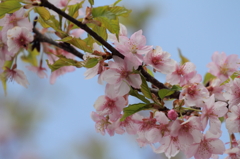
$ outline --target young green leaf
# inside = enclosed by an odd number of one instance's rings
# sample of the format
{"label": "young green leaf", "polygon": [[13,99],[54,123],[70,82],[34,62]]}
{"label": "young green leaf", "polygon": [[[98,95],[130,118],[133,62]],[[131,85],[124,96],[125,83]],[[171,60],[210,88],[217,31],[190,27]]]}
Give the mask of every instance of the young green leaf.
{"label": "young green leaf", "polygon": [[179,91],[182,90],[182,86],[181,88],[179,85],[173,85],[171,89],[171,90],[175,91]]}
{"label": "young green leaf", "polygon": [[164,97],[168,96],[174,93],[174,90],[166,89],[162,89],[158,91],[158,94],[161,99],[164,99]]}
{"label": "young green leaf", "polygon": [[72,16],[73,18],[77,18],[79,14],[77,13],[79,13],[79,9],[83,8],[82,7],[82,3],[83,5],[84,1],[80,1],[82,2],[73,5],[69,5],[68,8],[68,15]]}
{"label": "young green leaf", "polygon": [[18,10],[22,7],[19,1],[17,0],[8,0],[6,1],[5,1],[1,3],[0,4],[0,17],[1,19],[4,15],[8,13],[12,13]]}
{"label": "young green leaf", "polygon": [[150,99],[152,99],[151,92],[145,79],[141,74],[142,83],[141,86],[141,90],[144,95],[145,96]]}
{"label": "young green leaf", "polygon": [[146,96],[144,96],[140,94],[139,94],[137,90],[133,90],[132,87],[129,93],[131,95],[136,97],[144,102],[148,104],[151,102],[144,97]]}
{"label": "young green leaf", "polygon": [[188,60],[185,56],[183,56],[181,51],[178,47],[178,52],[181,59],[181,62],[180,62],[182,65],[187,62],[189,62],[189,58]]}
{"label": "young green leaf", "polygon": [[92,7],[94,4],[94,0],[88,0],[88,1]]}
{"label": "young green leaf", "polygon": [[204,77],[203,84],[205,85],[210,81],[215,78],[217,78],[215,76],[208,72],[209,73],[206,73]]}
{"label": "young green leaf", "polygon": [[28,49],[28,55],[22,55],[21,57],[22,61],[29,63],[34,66],[37,66],[38,65],[37,56],[39,55],[39,51],[38,53],[37,49],[31,50],[32,49]]}
{"label": "young green leaf", "polygon": [[49,20],[51,17],[51,15],[49,11],[44,7],[35,7],[34,9],[36,13],[38,13],[44,21]]}
{"label": "young green leaf", "polygon": [[98,65],[96,64],[100,61],[99,60],[98,58],[88,58],[85,63],[84,67],[89,68],[91,68],[95,66],[96,65]]}
{"label": "young green leaf", "polygon": [[120,120],[120,121],[124,121],[128,116],[133,115],[133,114],[142,110],[146,110],[151,108],[151,104],[139,103],[138,104],[134,104],[130,105],[127,107],[123,109],[124,114],[123,115],[121,119]]}
{"label": "young green leaf", "polygon": [[82,50],[86,52],[92,53],[92,48],[88,45],[87,44],[85,41],[78,38],[74,38],[76,37],[72,38],[67,37],[65,38],[61,41],[65,40],[63,41],[71,44]]}

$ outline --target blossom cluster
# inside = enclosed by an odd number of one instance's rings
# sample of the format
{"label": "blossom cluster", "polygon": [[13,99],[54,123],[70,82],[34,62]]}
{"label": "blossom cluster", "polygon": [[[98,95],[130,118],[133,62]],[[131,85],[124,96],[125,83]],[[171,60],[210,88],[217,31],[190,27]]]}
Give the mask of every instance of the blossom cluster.
{"label": "blossom cluster", "polygon": [[[104,135],[107,133],[110,135],[127,133],[131,135],[136,135],[136,140],[141,147],[148,145],[152,147],[153,151],[157,153],[164,153],[169,158],[176,156],[180,151],[184,153],[187,158],[195,157],[197,159],[218,158],[218,155],[226,153],[230,159],[240,158],[240,141],[236,139],[234,134],[240,132],[240,75],[239,77],[240,61],[238,55],[228,55],[216,52],[212,56],[212,61],[208,65],[210,78],[203,84],[201,75],[197,73],[195,65],[191,62],[179,63],[169,57],[172,56],[159,46],[154,47],[148,45],[142,30],[137,31],[129,37],[125,26],[121,24],[119,34],[109,33],[107,36],[114,49],[122,55],[111,54],[94,41],[91,46],[85,45],[87,41],[93,40],[80,41],[79,37],[82,32],[70,23],[65,23],[66,32],[53,25],[52,27],[57,32],[54,32],[60,39],[58,44],[77,47],[73,44],[77,44],[85,53],[81,62],[75,61],[75,57],[72,53],[62,49],[54,47],[50,44],[46,42],[41,44],[42,51],[40,51],[40,43],[31,31],[37,28],[30,22],[24,9],[22,8],[13,13],[5,15],[0,21],[2,28],[0,32],[0,53],[1,79],[9,80],[13,80],[27,88],[28,82],[23,71],[17,69],[17,58],[20,53],[33,52],[35,48],[41,53],[41,57],[37,63],[26,67],[31,71],[36,72],[41,79],[47,77],[46,69],[43,65],[43,55],[47,55],[47,61],[48,65],[52,71],[49,83],[54,84],[58,76],[74,71],[75,67],[86,67],[87,71],[85,72],[86,80],[98,75],[98,84],[105,84],[105,94],[99,97],[94,104],[96,111],[91,113],[91,117],[95,123],[96,131]],[[150,87],[148,84],[149,78],[145,77],[142,71],[151,72],[151,67],[154,72],[166,75],[166,81],[161,87],[156,85],[152,82]],[[230,135],[230,148],[226,150],[225,145],[220,139],[222,134],[221,121],[225,121],[226,128]],[[61,0],[57,7],[68,12],[67,6],[76,4],[78,0]],[[100,26],[100,22],[92,20],[91,9],[88,8],[85,19],[85,23],[93,23]],[[25,8],[33,7],[42,3],[38,0],[24,0]],[[134,96],[143,101],[143,103],[133,104],[129,104],[129,96]],[[52,32],[46,28],[38,31],[42,34]],[[173,99],[172,107],[168,107],[165,103]],[[148,116],[137,113],[143,110],[147,110]],[[92,60],[97,63],[90,66],[86,65]],[[78,10],[73,16],[79,16]],[[50,15],[44,18],[46,20],[51,18]],[[66,22],[66,19],[61,19],[61,22]],[[50,22],[43,25],[52,25]],[[177,96],[171,97],[176,92]],[[61,62],[61,57],[65,60]],[[92,47],[92,52],[85,50],[91,50]]]}

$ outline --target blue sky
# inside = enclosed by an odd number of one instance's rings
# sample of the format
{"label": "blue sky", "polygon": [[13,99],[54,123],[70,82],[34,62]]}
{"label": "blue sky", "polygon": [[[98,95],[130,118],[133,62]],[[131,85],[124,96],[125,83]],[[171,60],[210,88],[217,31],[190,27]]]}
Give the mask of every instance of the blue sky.
{"label": "blue sky", "polygon": [[[27,102],[37,102],[41,107],[37,109],[44,110],[46,117],[38,128],[38,132],[34,139],[37,151],[43,155],[44,159],[56,158],[61,159],[67,158],[60,151],[70,149],[67,144],[78,140],[84,143],[90,137],[95,135],[105,142],[109,142],[110,147],[109,152],[110,157],[113,153],[115,159],[121,159],[125,158],[138,159],[144,158],[143,154],[149,150],[149,148],[140,148],[134,140],[127,135],[116,135],[112,137],[105,136],[103,137],[95,132],[94,123],[90,117],[91,111],[94,111],[93,105],[95,101],[99,96],[104,94],[104,86],[98,85],[96,78],[85,80],[83,74],[86,69],[77,69],[74,73],[70,73],[60,77],[53,86],[50,84],[48,79],[39,79],[34,73],[27,73],[28,78],[30,85],[27,90],[16,83],[9,83],[8,96],[12,96],[17,97],[18,101],[22,103]],[[177,48],[180,48],[185,56],[196,65],[198,71],[202,76],[208,71],[207,64],[211,61],[211,57],[214,51],[224,52],[228,55],[237,53],[240,57],[240,1],[234,0],[229,1],[219,0],[218,1],[208,0],[195,1],[191,0],[132,0],[126,2],[126,7],[134,10],[134,7],[143,7],[148,3],[153,3],[157,12],[149,20],[143,33],[147,38],[148,45],[161,46],[163,50],[171,53],[173,59],[179,62]],[[109,0],[95,0],[95,6],[111,4],[115,1]],[[228,133],[222,135],[228,137]],[[121,3],[125,4],[125,0],[122,1]],[[3,97],[3,90],[1,94]],[[129,32],[129,35],[133,34]]]}

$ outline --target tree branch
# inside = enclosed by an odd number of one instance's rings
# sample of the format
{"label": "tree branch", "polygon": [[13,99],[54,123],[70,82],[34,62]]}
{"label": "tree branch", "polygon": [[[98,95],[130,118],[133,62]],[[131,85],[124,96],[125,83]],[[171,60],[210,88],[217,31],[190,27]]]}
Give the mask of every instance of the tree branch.
{"label": "tree branch", "polygon": [[40,42],[46,42],[50,44],[60,48],[66,51],[71,53],[76,56],[82,59],[83,59],[83,54],[78,51],[73,47],[70,44],[66,43],[58,43],[51,39],[47,37],[42,34],[35,28],[33,28],[33,32],[35,33],[35,37],[34,38]]}

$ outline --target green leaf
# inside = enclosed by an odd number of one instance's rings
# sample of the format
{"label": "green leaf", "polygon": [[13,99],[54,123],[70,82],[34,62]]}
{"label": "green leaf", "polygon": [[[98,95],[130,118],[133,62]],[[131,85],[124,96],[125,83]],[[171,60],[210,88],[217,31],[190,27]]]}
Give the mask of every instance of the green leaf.
{"label": "green leaf", "polygon": [[39,51],[38,53],[37,49],[31,50],[32,49],[28,49],[28,55],[25,55],[21,56],[22,61],[27,62],[25,63],[29,63],[34,66],[38,66],[37,56],[39,55]]}
{"label": "green leaf", "polygon": [[204,77],[203,84],[206,85],[207,83],[217,77],[215,77],[215,76],[210,73],[206,73]]}
{"label": "green leaf", "polygon": [[116,20],[111,20],[105,17],[98,17],[94,19],[100,22],[101,22],[101,27],[105,27],[106,28],[112,33],[117,35],[118,36],[120,29],[119,21],[118,19]]}
{"label": "green leaf", "polygon": [[94,4],[94,0],[88,0],[88,1],[92,7]]}
{"label": "green leaf", "polygon": [[116,15],[112,12],[109,10],[109,6],[102,6],[98,7],[92,8],[92,14],[93,18],[100,17],[104,17],[111,20],[112,19],[116,19]]}
{"label": "green leaf", "polygon": [[[83,40],[85,41],[87,45],[92,46],[93,46],[93,43],[97,42],[92,36],[88,35],[88,37]],[[101,45],[100,42],[99,45]]]}
{"label": "green leaf", "polygon": [[121,119],[120,120],[120,121],[124,121],[128,116],[133,115],[133,114],[142,110],[146,110],[151,108],[151,104],[139,103],[138,104],[134,104],[130,105],[127,107],[123,109],[124,114],[123,115]]}
{"label": "green leaf", "polygon": [[0,18],[1,18],[7,13],[12,13],[18,10],[22,7],[18,0],[8,0],[6,1],[5,1],[1,3],[0,4]]}
{"label": "green leaf", "polygon": [[148,68],[146,66],[147,71],[146,69],[147,73],[149,73],[153,78],[154,76],[154,75],[152,71]]}
{"label": "green leaf", "polygon": [[118,0],[115,2],[114,3],[112,6],[116,6],[120,1],[121,3],[121,0]]}
{"label": "green leaf", "polygon": [[174,90],[164,89],[162,89],[158,91],[158,94],[161,99],[164,99],[164,97],[169,96],[174,93]]}
{"label": "green leaf", "polygon": [[181,61],[180,63],[183,65],[184,63],[189,62],[189,58],[188,60],[185,56],[183,56],[181,51],[178,47],[178,51]]}
{"label": "green leaf", "polygon": [[69,5],[68,8],[68,15],[73,16],[71,17],[76,18],[79,16],[78,12],[79,14],[79,9],[83,8],[82,7],[82,3],[83,5],[84,1],[80,1],[82,2],[73,5]]}
{"label": "green leaf", "polygon": [[85,41],[78,38],[72,37],[74,38],[70,37],[67,37],[61,40],[62,41],[63,41],[71,44],[82,50],[86,52],[92,53],[92,48],[88,45],[87,44]]}
{"label": "green leaf", "polygon": [[150,99],[152,99],[151,93],[147,83],[144,77],[141,75],[142,84],[141,85],[141,90],[144,96]]}
{"label": "green leaf", "polygon": [[92,30],[100,36],[105,40],[107,40],[108,36],[106,29],[104,27],[100,27],[94,24],[94,27],[92,27]]}
{"label": "green leaf", "polygon": [[151,102],[145,98],[146,97],[138,93],[138,91],[131,88],[130,92],[129,93],[130,95],[136,97],[144,102],[148,104]]}
{"label": "green leaf", "polygon": [[[7,80],[5,72],[3,72],[0,76],[1,82],[2,80],[2,85],[4,90],[4,94],[7,95]],[[14,60],[10,61],[5,61],[4,66],[1,68],[5,71],[7,68],[11,68],[13,61]]]}
{"label": "green leaf", "polygon": [[98,58],[88,58],[85,63],[84,67],[89,68],[91,68],[95,66],[96,65],[98,65],[96,64],[100,61],[99,60]]}
{"label": "green leaf", "polygon": [[72,59],[65,58],[67,57],[61,55],[57,56],[60,58],[52,64],[51,65],[47,59],[46,62],[47,60],[47,65],[48,65],[52,72],[62,67],[67,66],[74,66],[79,68],[84,66],[84,62],[83,61],[79,62],[81,61],[77,61]]}
{"label": "green leaf", "polygon": [[[229,77],[233,80],[240,75],[240,73],[239,72],[235,72]],[[225,81],[220,85],[223,85],[230,82],[230,79],[228,79]]]}
{"label": "green leaf", "polygon": [[171,89],[171,90],[175,91],[179,91],[182,90],[182,86],[181,88],[179,85],[173,85]]}
{"label": "green leaf", "polygon": [[36,13],[38,13],[44,21],[49,20],[51,17],[51,15],[49,11],[44,7],[35,7],[34,9]]}
{"label": "green leaf", "polygon": [[115,6],[114,7],[110,7],[109,10],[117,16],[128,17],[131,12],[131,10],[124,8],[126,7]]}

